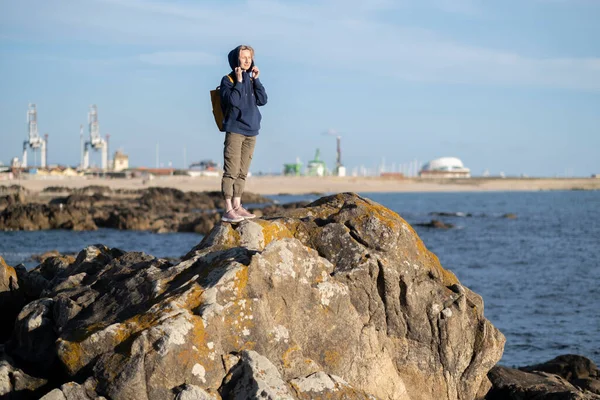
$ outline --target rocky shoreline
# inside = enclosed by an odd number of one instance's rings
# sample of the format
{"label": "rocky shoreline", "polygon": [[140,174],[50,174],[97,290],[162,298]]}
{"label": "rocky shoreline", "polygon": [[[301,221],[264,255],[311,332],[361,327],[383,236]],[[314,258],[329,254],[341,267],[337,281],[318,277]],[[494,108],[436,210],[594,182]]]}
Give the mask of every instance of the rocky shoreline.
{"label": "rocky shoreline", "polygon": [[[544,364],[514,370],[496,365],[502,355],[505,336],[484,317],[484,300],[466,287],[429,252],[411,226],[393,211],[353,193],[325,197],[303,208],[274,208],[269,217],[233,225],[217,223],[197,246],[176,262],[98,245],[85,247],[77,256],[49,256],[35,269],[7,266],[0,257],[0,385],[0,398],[57,400],[94,399],[408,399],[412,400],[529,399],[600,399],[599,374],[595,363],[581,356],[563,356]],[[193,203],[193,197],[183,200],[171,191],[141,200],[144,194],[130,193],[140,205],[160,209],[161,199],[177,204]]]}
{"label": "rocky shoreline", "polygon": [[[153,187],[138,190],[120,189],[111,189],[106,186],[93,186],[77,189],[65,187],[48,187],[39,193],[31,193],[16,185],[11,187],[3,187],[0,193],[0,230],[34,230],[63,229],[79,231],[94,230],[101,228],[128,230],[150,231],[158,233],[173,232],[194,232],[207,235],[220,220],[220,210],[225,206],[220,192],[183,192],[177,189]],[[266,197],[246,192],[242,199],[245,204],[263,204],[267,207],[250,208],[260,216],[275,212],[279,207]],[[285,205],[289,208],[295,205]]]}

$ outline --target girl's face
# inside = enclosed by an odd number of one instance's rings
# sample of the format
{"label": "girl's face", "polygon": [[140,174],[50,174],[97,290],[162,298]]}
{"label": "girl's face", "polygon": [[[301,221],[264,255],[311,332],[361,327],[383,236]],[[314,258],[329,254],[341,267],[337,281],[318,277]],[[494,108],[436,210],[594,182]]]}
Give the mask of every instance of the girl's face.
{"label": "girl's face", "polygon": [[239,63],[240,67],[244,70],[248,70],[250,67],[252,63],[252,54],[250,50],[241,50],[239,56]]}

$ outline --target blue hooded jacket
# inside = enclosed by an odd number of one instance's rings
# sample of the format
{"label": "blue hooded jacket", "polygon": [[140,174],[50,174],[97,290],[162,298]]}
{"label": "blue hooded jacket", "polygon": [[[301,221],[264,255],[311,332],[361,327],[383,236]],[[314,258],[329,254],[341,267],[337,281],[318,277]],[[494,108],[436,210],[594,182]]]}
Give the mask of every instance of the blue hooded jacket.
{"label": "blue hooded jacket", "polygon": [[[242,82],[237,82],[235,68],[239,66],[240,45],[229,53],[228,58],[232,72],[228,75],[233,79],[233,84],[228,76],[224,76],[220,85],[220,89],[221,105],[223,109],[224,119],[223,130],[226,132],[232,132],[242,134],[248,136],[256,136],[259,132],[261,119],[261,115],[258,106],[264,106],[267,102],[267,95],[264,87],[258,78],[255,79],[251,78],[249,72],[243,71],[242,76]],[[254,66],[254,59],[249,70],[250,72]]]}

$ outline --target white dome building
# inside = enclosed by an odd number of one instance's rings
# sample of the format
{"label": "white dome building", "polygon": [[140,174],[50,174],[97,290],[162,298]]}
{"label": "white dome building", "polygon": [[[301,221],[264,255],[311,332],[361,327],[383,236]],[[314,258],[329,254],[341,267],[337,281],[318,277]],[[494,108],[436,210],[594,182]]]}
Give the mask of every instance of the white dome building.
{"label": "white dome building", "polygon": [[465,168],[461,160],[454,157],[443,157],[441,158],[435,159],[425,164],[419,173],[420,176],[424,178],[470,178],[470,169]]}

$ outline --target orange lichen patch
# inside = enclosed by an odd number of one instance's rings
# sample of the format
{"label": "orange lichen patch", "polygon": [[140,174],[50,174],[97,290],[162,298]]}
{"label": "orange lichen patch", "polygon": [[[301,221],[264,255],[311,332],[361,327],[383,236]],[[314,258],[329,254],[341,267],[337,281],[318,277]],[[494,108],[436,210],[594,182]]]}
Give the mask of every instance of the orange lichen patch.
{"label": "orange lichen patch", "polygon": [[289,231],[287,227],[284,225],[263,220],[257,220],[256,222],[261,225],[264,239],[264,245],[266,246],[273,241],[282,239],[287,238],[293,238],[293,234]]}
{"label": "orange lichen patch", "polygon": [[452,285],[460,283],[458,279],[455,275],[455,274],[450,271],[445,269],[440,265],[438,264],[436,267],[440,273],[442,280],[443,285],[446,286],[452,286]]}
{"label": "orange lichen patch", "polygon": [[226,291],[221,290],[220,296],[227,302],[221,312],[222,326],[225,328],[222,333],[220,342],[225,351],[238,351],[245,348],[252,349],[255,344],[246,340],[252,337],[251,333],[254,326],[252,311],[252,301],[246,296],[246,289],[248,282],[248,267],[242,266],[236,271],[234,280],[228,286]]}
{"label": "orange lichen patch", "polygon": [[85,365],[84,360],[84,353],[82,347],[79,343],[62,341],[60,351],[59,349],[58,355],[60,359],[70,375],[74,375]]}
{"label": "orange lichen patch", "polygon": [[421,259],[424,265],[429,266],[432,270],[436,271],[444,286],[449,286],[460,283],[454,273],[442,267],[438,257],[433,253],[427,249],[425,245],[411,226],[407,224],[407,226],[412,232],[417,252],[417,257]]}
{"label": "orange lichen patch", "polygon": [[132,317],[125,321],[120,325],[125,327],[129,330],[130,334],[133,334],[150,328],[157,324],[157,323],[161,315],[156,315],[153,313],[145,313],[143,314],[139,314]]}
{"label": "orange lichen patch", "polygon": [[221,365],[219,357],[213,357],[214,361],[210,359],[209,354],[212,351],[208,348],[206,332],[201,317],[196,316],[192,316],[192,321],[193,327],[185,340],[194,347],[194,350],[190,350],[190,346],[182,346],[181,350],[176,353],[176,357],[178,364],[188,366],[190,370],[195,363],[200,363],[206,371],[213,370]]}
{"label": "orange lichen patch", "polygon": [[240,348],[240,351],[244,351],[244,350],[248,351],[250,350],[254,350],[256,346],[256,342],[252,341],[246,341],[248,342],[244,342]]}
{"label": "orange lichen patch", "polygon": [[202,302],[201,298],[204,291],[198,284],[194,283],[189,291],[185,295],[185,297],[178,302],[184,309],[192,310],[198,307]]}
{"label": "orange lichen patch", "polygon": [[[87,365],[94,357],[98,355],[96,352],[90,352],[86,351],[88,343],[84,340],[79,342],[63,340],[60,340],[60,343],[58,355],[70,374],[74,374]],[[106,335],[102,340],[102,348],[113,348],[128,339],[131,335],[131,331],[126,327],[121,325],[107,328],[111,331],[106,331]],[[92,349],[97,346],[97,339],[91,339]],[[95,335],[102,335],[102,329],[92,334]],[[89,335],[88,339],[93,336]]]}
{"label": "orange lichen patch", "polygon": [[333,368],[337,367],[341,360],[341,356],[339,352],[335,350],[325,350],[323,354],[323,360],[324,364],[328,366]]}
{"label": "orange lichen patch", "polygon": [[230,228],[230,229],[226,237],[227,237],[227,242],[226,244],[232,247],[236,247],[240,245],[241,241],[241,237],[239,232],[232,228]]}
{"label": "orange lichen patch", "polygon": [[377,203],[368,203],[365,201],[361,201],[362,205],[369,211],[364,215],[368,217],[373,214],[379,219],[387,226],[391,229],[397,229],[403,220],[398,214],[387,208]]}
{"label": "orange lichen patch", "polygon": [[243,266],[236,274],[236,277],[234,281],[234,288],[236,292],[236,295],[240,298],[242,297],[245,291],[245,289],[248,283],[248,273],[249,275],[248,267]]}
{"label": "orange lichen patch", "polygon": [[[302,351],[298,345],[295,345],[288,348],[288,349],[284,351],[281,358],[283,367],[287,369],[292,368],[293,366],[293,353]],[[311,362],[311,359],[307,361]]]}

